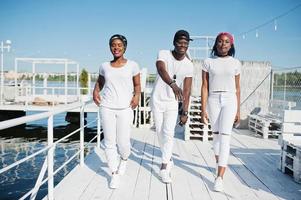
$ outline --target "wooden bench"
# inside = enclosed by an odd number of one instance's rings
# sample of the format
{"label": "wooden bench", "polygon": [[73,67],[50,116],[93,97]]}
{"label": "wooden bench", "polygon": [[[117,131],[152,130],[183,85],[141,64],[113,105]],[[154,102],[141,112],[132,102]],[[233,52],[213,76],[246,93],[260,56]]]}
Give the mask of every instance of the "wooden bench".
{"label": "wooden bench", "polygon": [[283,116],[281,133],[278,138],[278,144],[281,145],[281,155],[280,159],[279,168],[283,173],[288,174],[292,176],[296,182],[301,183],[301,110],[285,110]]}
{"label": "wooden bench", "polygon": [[285,110],[283,115],[281,133],[278,139],[278,144],[282,146],[283,141],[293,141],[299,138],[301,139],[301,110]]}
{"label": "wooden bench", "polygon": [[261,135],[263,138],[274,137],[278,137],[278,136],[281,132],[282,123],[283,115],[284,110],[291,110],[291,108],[295,107],[297,103],[293,102],[280,100],[271,100],[269,104],[268,112],[267,113],[263,113],[259,112],[258,114],[252,114],[248,115],[249,119],[248,124],[249,129],[257,134]]}
{"label": "wooden bench", "polygon": [[301,183],[301,137],[299,137],[292,140],[282,140],[282,144],[281,149],[282,149],[281,154],[279,166],[279,169],[284,173],[292,176],[297,183]]}

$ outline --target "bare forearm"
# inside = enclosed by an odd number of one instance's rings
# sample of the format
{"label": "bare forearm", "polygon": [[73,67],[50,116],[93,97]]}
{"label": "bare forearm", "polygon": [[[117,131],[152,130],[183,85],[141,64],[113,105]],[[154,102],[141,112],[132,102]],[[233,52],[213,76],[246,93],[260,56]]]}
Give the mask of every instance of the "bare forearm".
{"label": "bare forearm", "polygon": [[240,75],[236,75],[235,78],[236,91],[237,103],[237,112],[240,112]]}
{"label": "bare forearm", "polygon": [[183,109],[184,111],[188,111],[190,99],[191,89],[192,81],[192,77],[186,77],[184,80],[184,84],[183,97],[184,95],[183,104]]}
{"label": "bare forearm", "polygon": [[98,81],[95,83],[95,84],[94,88],[93,93],[99,93],[100,91],[100,89]]}
{"label": "bare forearm", "polygon": [[134,94],[132,95],[136,96],[140,96],[141,90],[141,89],[140,74],[137,74],[137,75],[133,77]]}
{"label": "bare forearm", "polygon": [[184,112],[188,111],[190,98],[190,95],[186,96],[185,94],[185,97],[183,101],[183,111],[186,111]]}
{"label": "bare forearm", "polygon": [[95,84],[94,90],[97,90],[99,92],[102,90],[105,83],[105,81],[104,77],[100,75],[97,80]]}
{"label": "bare forearm", "polygon": [[206,112],[207,101],[208,97],[208,91],[207,87],[202,86],[201,91],[201,110],[202,112]]}
{"label": "bare forearm", "polygon": [[139,84],[140,85],[135,85],[134,88],[134,95],[140,95],[141,93],[141,85]]}
{"label": "bare forearm", "polygon": [[201,109],[202,113],[206,113],[206,108],[208,99],[209,83],[208,84],[209,80],[209,73],[203,70],[202,73],[202,78],[201,95]]}
{"label": "bare forearm", "polygon": [[157,69],[158,73],[163,81],[167,84],[170,84],[172,82],[172,78],[169,75],[165,68],[163,61],[157,61],[156,66],[157,64]]}
{"label": "bare forearm", "polygon": [[240,92],[239,88],[236,92],[237,102],[237,112],[240,112]]}

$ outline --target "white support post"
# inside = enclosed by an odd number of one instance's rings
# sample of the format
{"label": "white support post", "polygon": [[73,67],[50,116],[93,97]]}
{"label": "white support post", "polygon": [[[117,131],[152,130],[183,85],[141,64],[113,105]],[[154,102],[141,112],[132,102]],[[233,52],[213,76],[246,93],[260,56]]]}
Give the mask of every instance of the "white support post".
{"label": "white support post", "polygon": [[270,81],[270,101],[274,100],[273,99],[274,89],[274,75],[275,75],[273,70],[271,70],[271,74],[270,78],[271,76]]}
{"label": "white support post", "polygon": [[33,74],[32,81],[32,93],[34,97],[35,93],[35,62],[33,62],[32,65],[32,76]]}
{"label": "white support post", "polygon": [[77,92],[77,96],[80,97],[79,81],[79,64],[77,64],[76,67],[77,73],[76,80]]}
{"label": "white support post", "polygon": [[40,189],[41,184],[43,180],[43,178],[46,172],[47,166],[47,161],[48,163],[47,157],[46,157],[43,164],[37,180],[31,195],[30,198],[30,200],[35,200],[37,194],[39,189]]}
{"label": "white support post", "polygon": [[[52,146],[48,151],[48,157],[47,155],[48,163],[48,196],[48,200],[53,200],[54,198],[53,194],[54,184],[53,174],[53,170],[54,148],[56,147]],[[48,131],[47,135],[48,141],[48,146],[49,146],[53,144],[53,115],[51,115],[48,119]]]}
{"label": "white support post", "polygon": [[65,99],[64,97],[65,101],[65,104],[67,104],[67,89],[68,85],[67,87],[68,78],[67,74],[68,70],[68,65],[66,60],[65,65],[65,69],[64,67],[65,71],[65,81],[64,85],[65,93]]}
{"label": "white support post", "polygon": [[97,118],[97,147],[100,148],[100,140],[101,126],[101,120],[100,122],[101,118],[99,117],[101,117],[100,113],[100,109],[98,107]]}
{"label": "white support post", "polygon": [[282,100],[286,101],[286,86],[287,76],[287,72],[285,72],[285,76],[283,77],[285,77],[284,82],[284,91],[283,94],[284,92],[283,96],[284,94],[284,99]]}
{"label": "white support post", "polygon": [[30,92],[30,88],[27,86],[26,85],[25,92],[25,99],[26,97],[25,104],[27,107],[28,103],[28,99],[29,101],[28,96],[31,96],[27,94],[31,93]]}
{"label": "white support post", "polygon": [[[55,93],[55,91],[53,87],[52,89],[52,97],[54,97]],[[53,98],[53,102],[52,106],[54,107],[54,103],[55,105],[54,100]]]}
{"label": "white support post", "polygon": [[83,166],[84,164],[84,105],[83,103],[80,109],[80,166]]}
{"label": "white support post", "polygon": [[91,94],[91,75],[92,74],[88,73],[88,96],[92,95]]}
{"label": "white support post", "polygon": [[4,68],[3,64],[4,66],[3,57],[3,45],[4,45],[2,41],[1,44],[1,86],[0,99],[0,103],[2,106],[3,102],[3,94],[4,92],[3,93],[4,87]]}
{"label": "white support post", "polygon": [[15,94],[15,96],[16,98],[18,94],[19,96],[18,91],[19,91],[17,82],[17,78],[18,72],[17,73],[18,67],[17,66],[18,62],[16,58],[14,64],[14,68],[16,75],[14,78],[14,82],[15,92],[14,90]]}
{"label": "white support post", "polygon": [[3,97],[4,93],[4,59],[3,61],[4,57],[3,55],[4,53],[4,49],[7,49],[7,52],[9,52],[11,47],[10,48],[11,42],[12,41],[8,40],[4,43],[2,40],[1,43],[0,47],[1,59],[1,63],[0,61],[1,69],[1,81],[0,98],[0,104],[2,105],[5,100]]}
{"label": "white support post", "polygon": [[46,95],[47,95],[48,91],[47,93],[47,84],[48,86],[47,81],[48,77],[47,73],[44,73],[43,76],[43,94]]}

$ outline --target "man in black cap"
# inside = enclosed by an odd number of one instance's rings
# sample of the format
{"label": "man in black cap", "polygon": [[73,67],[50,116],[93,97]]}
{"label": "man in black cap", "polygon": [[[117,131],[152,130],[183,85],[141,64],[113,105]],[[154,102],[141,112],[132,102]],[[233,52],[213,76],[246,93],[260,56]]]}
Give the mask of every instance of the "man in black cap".
{"label": "man in black cap", "polygon": [[187,56],[188,45],[191,40],[188,32],[184,30],[180,30],[175,33],[173,42],[174,48],[173,50],[160,50],[158,56],[156,64],[158,74],[155,83],[152,94],[151,107],[154,118],[159,143],[162,154],[162,163],[160,171],[162,182],[166,183],[170,183],[171,181],[170,173],[173,163],[171,158],[172,154],[174,131],[177,122],[178,114],[178,106],[179,102],[183,102],[183,110],[180,116],[180,125],[184,125],[188,118],[188,109],[193,73],[193,64]]}
{"label": "man in black cap", "polygon": [[175,42],[180,39],[184,39],[188,41],[192,41],[192,39],[190,37],[188,32],[184,30],[180,30],[176,32],[174,37],[174,41],[173,41],[175,45]]}

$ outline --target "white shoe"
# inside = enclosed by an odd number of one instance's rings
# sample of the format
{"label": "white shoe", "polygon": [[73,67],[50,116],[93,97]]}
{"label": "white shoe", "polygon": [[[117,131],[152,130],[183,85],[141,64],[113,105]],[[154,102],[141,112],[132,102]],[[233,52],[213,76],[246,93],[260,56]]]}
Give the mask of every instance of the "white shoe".
{"label": "white shoe", "polygon": [[160,170],[160,176],[163,183],[167,183],[167,184],[172,182],[170,175],[170,174],[169,170],[165,169],[161,169],[163,170]]}
{"label": "white shoe", "polygon": [[120,175],[124,175],[126,170],[127,164],[127,160],[120,159],[120,163],[118,169],[118,174]]}
{"label": "white shoe", "polygon": [[119,174],[115,173],[113,174],[112,174],[110,183],[110,187],[111,189],[115,189],[119,187],[120,183],[120,178]]}
{"label": "white shoe", "polygon": [[220,176],[216,178],[214,184],[214,191],[218,192],[222,192],[224,189],[223,185],[223,181],[222,176],[221,178]]}

